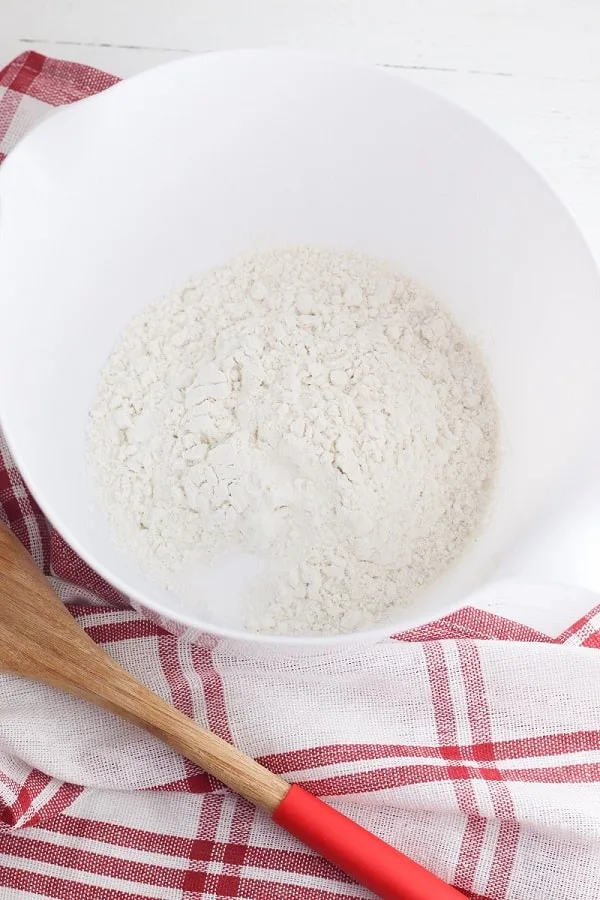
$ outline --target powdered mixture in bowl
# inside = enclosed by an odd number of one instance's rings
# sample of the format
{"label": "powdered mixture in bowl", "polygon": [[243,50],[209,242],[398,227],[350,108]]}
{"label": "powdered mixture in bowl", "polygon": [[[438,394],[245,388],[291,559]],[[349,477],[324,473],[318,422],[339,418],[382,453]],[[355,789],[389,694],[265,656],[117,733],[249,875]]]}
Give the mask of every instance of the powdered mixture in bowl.
{"label": "powdered mixture in bowl", "polygon": [[148,572],[178,595],[183,606],[216,623],[276,634],[344,633],[375,625],[393,610],[409,604],[415,591],[439,575],[461,552],[478,529],[487,506],[496,465],[497,413],[483,359],[439,302],[395,269],[358,253],[301,246],[239,257],[153,304],[131,322],[105,365],[89,421],[89,455],[101,502],[120,542]]}

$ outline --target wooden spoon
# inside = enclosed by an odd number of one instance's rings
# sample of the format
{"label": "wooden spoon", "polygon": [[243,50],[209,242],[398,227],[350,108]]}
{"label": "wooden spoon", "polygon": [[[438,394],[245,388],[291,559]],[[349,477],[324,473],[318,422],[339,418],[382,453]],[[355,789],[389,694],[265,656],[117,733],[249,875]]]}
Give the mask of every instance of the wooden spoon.
{"label": "wooden spoon", "polygon": [[292,786],[217,736],[196,724],[137,681],[94,643],[71,616],[23,546],[8,529],[0,524],[0,670],[50,685],[108,710],[146,730],[201,767],[244,798],[263,809],[281,826],[385,900],[465,900],[463,895],[405,856],[297,785]]}

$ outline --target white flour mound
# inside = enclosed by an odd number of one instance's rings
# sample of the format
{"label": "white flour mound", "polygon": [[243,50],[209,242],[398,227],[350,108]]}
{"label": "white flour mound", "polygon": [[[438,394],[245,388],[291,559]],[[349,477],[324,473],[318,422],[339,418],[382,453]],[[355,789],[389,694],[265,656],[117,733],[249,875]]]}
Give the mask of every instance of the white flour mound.
{"label": "white flour mound", "polygon": [[409,602],[414,591],[434,578],[461,552],[482,520],[495,470],[497,417],[484,363],[445,309],[415,283],[380,262],[356,253],[301,246],[237,258],[147,308],[126,329],[104,368],[89,422],[89,453],[101,501],[122,545],[155,577],[177,594],[182,606],[213,622],[278,634],[339,633],[370,626]]}

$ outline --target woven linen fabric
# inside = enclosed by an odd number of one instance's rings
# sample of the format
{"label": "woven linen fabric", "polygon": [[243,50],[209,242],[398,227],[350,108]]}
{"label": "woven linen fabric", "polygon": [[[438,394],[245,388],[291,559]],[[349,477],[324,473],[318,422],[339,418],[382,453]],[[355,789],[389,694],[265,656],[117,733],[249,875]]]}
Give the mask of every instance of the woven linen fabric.
{"label": "woven linen fabric", "polygon": [[[139,679],[177,707],[277,772],[308,788],[477,900],[596,900],[600,890],[600,605],[556,639],[471,607],[394,639],[352,651],[327,651],[305,658],[270,654],[211,638],[189,644],[132,608],[79,559],[43,517],[25,487],[0,434],[0,518],[20,538],[87,633]],[[0,900],[104,900],[244,898],[248,900],[329,900],[372,896],[277,828],[267,817],[136,728],[57,691],[7,675],[0,675]],[[92,69],[29,52],[0,72],[0,162],[23,134],[53,108],[110,87],[118,79]]]}

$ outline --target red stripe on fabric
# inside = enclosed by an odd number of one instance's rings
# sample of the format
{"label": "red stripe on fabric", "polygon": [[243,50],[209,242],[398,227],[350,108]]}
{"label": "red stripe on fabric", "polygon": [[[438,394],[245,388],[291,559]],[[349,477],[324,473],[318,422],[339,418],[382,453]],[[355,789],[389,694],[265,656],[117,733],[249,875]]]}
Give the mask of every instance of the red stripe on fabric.
{"label": "red stripe on fabric", "polygon": [[[111,605],[95,605],[92,607],[83,603],[69,603],[68,608],[72,616],[82,623],[80,620],[85,620],[86,617],[92,616],[96,617],[103,614],[109,617],[113,616],[121,620],[124,624],[128,621],[137,621],[138,614],[131,609],[125,610],[121,608],[116,608]],[[129,613],[130,619],[121,619],[124,612]],[[156,627],[158,633],[168,634],[169,633]],[[83,625],[81,627],[88,627]]]}
{"label": "red stripe on fabric", "polygon": [[38,824],[39,820],[39,814],[34,810],[32,810],[32,796],[25,785],[21,789],[14,805],[14,820],[13,825],[22,824],[25,819],[27,826],[34,826]]}
{"label": "red stripe on fabric", "polygon": [[425,645],[423,648],[430,685],[436,729],[441,748],[457,746],[457,733],[448,673],[445,657],[442,645],[437,641]]}
{"label": "red stripe on fabric", "polygon": [[11,806],[5,806],[0,815],[0,821],[10,826],[23,825],[33,826],[39,823],[39,815],[35,807],[35,799],[48,785],[52,780],[50,776],[46,775],[35,769],[31,769],[24,781],[18,789],[16,797]]}
{"label": "red stripe on fabric", "polygon": [[8,89],[23,94],[28,94],[36,77],[40,74],[44,65],[45,57],[34,51],[30,51],[21,58],[21,64],[17,66],[16,70],[12,78],[8,84]]}
{"label": "red stripe on fabric", "polygon": [[88,66],[44,56],[34,51],[26,51],[0,71],[0,85],[20,91],[30,73],[34,75],[25,93],[48,105],[55,106],[67,104],[102,91],[118,83],[120,79],[116,76]]}
{"label": "red stripe on fabric", "polygon": [[383,744],[334,744],[289,751],[282,753],[262,756],[258,760],[261,764],[276,774],[283,774],[291,772],[300,772],[304,769],[313,769],[343,763],[401,757],[410,757],[443,758],[439,746],[426,746]]}
{"label": "red stripe on fabric", "polygon": [[[204,837],[193,839],[139,830],[97,821],[66,816],[58,820],[41,826],[39,830],[68,836],[92,839],[112,847],[156,852],[160,844],[160,853],[173,857],[177,856],[204,862],[213,861],[217,850],[224,863],[239,865],[243,859],[245,864],[275,871],[302,871],[308,875],[322,876],[328,865],[319,857],[309,851],[282,850],[270,847],[249,846],[245,843],[224,842]],[[206,818],[201,817],[202,832],[215,831],[218,818],[214,813]],[[240,826],[248,833],[254,822],[254,817],[261,814],[247,804],[248,817]],[[232,834],[237,832],[237,826],[232,826]],[[34,839],[27,837],[27,841]]]}
{"label": "red stripe on fabric", "polygon": [[595,632],[582,642],[581,646],[588,648],[600,648],[600,632]]}
{"label": "red stripe on fabric", "polygon": [[485,891],[492,897],[507,897],[508,889],[517,856],[521,831],[519,823],[515,822],[501,822],[493,860]]}
{"label": "red stripe on fabric", "polygon": [[11,79],[12,81],[13,73],[16,69],[25,54],[21,54],[20,56],[13,60],[6,66],[0,69],[0,87],[7,87]]}
{"label": "red stripe on fabric", "polygon": [[432,701],[437,733],[442,754],[448,747],[453,755],[449,758],[454,759],[457,746],[457,730],[449,677],[446,661],[442,645],[437,641],[430,644],[425,644],[423,648],[431,690]]}
{"label": "red stripe on fabric", "polygon": [[[3,498],[3,507],[11,529],[33,556],[34,560],[46,575],[50,574],[50,545],[48,524],[39,507],[31,495],[24,482],[20,473],[13,463],[8,450],[0,446],[0,461],[3,465],[8,481],[8,497]],[[6,509],[7,504],[16,503],[11,516]],[[2,437],[0,432],[0,442]]]}
{"label": "red stripe on fabric", "polygon": [[600,763],[580,763],[553,767],[530,769],[507,770],[503,772],[503,781],[510,782],[566,783],[591,783],[600,782]]}
{"label": "red stripe on fabric", "polygon": [[16,781],[4,772],[0,770],[0,783],[6,789],[4,792],[7,796],[0,796],[0,826],[13,827],[22,815],[21,807],[17,806],[19,794],[21,789],[21,783]]}
{"label": "red stripe on fabric", "polygon": [[158,641],[159,659],[164,676],[169,686],[172,704],[181,712],[190,718],[194,719],[194,706],[193,695],[190,684],[186,676],[179,656],[177,639],[169,635],[163,640]]}
{"label": "red stripe on fabric", "polygon": [[111,606],[123,607],[123,597],[119,592],[105,581],[82,560],[78,556],[54,528],[50,528],[50,543],[52,563],[52,574],[75,585],[91,591],[99,596],[103,601]]}
{"label": "red stripe on fabric", "polygon": [[[491,746],[496,760],[508,759],[531,758],[541,756],[550,756],[597,750],[600,749],[600,731],[594,731],[590,730],[547,735],[530,738],[523,738],[512,741],[504,741],[492,743]],[[491,757],[482,757],[475,758],[487,759]]]}
{"label": "red stripe on fabric", "polygon": [[[40,811],[35,808],[35,800],[48,786],[52,782],[52,778],[36,769],[32,769],[24,782],[16,802],[15,807],[21,809],[21,816],[18,816],[15,824],[25,824],[29,827],[36,826],[40,821]],[[25,818],[25,822],[21,821]],[[31,811],[29,815],[26,814]]]}
{"label": "red stripe on fabric", "polygon": [[261,880],[244,877],[235,882],[235,893],[230,893],[233,886],[229,875],[212,875],[205,872],[195,872],[190,880],[190,896],[185,900],[199,900],[204,897],[209,898],[238,898],[238,900],[341,900],[345,897],[354,898],[361,896],[353,891],[349,893],[341,893],[340,890],[343,886],[342,878],[336,879],[334,874],[330,876],[332,880],[330,888],[317,888],[286,883],[281,881]]}
{"label": "red stripe on fabric", "polygon": [[[85,628],[86,632],[98,644],[112,643],[119,643],[127,641],[154,637],[161,633],[160,629],[150,621],[141,617],[136,619],[127,621],[118,620],[91,626]],[[87,614],[91,612],[88,607]]]}
{"label": "red stripe on fabric", "polygon": [[328,745],[279,754],[272,754],[260,757],[258,761],[276,774],[282,774],[349,762],[391,758],[427,758],[474,762],[496,761],[558,755],[600,749],[600,731],[579,731],[570,733],[546,735],[530,738],[519,738],[509,741],[486,741],[469,745],[456,745],[450,747],[384,744]]}
{"label": "red stripe on fabric", "polygon": [[233,742],[228,720],[225,694],[222,679],[214,664],[213,657],[213,649],[209,647],[192,646],[191,653],[194,669],[200,677],[203,687],[205,699],[208,727],[223,739],[229,742]]}
{"label": "red stripe on fabric", "polygon": [[[239,843],[230,841],[222,845],[222,859],[224,864],[238,866],[245,865],[269,870],[291,872],[300,871],[306,875],[316,877],[326,877],[333,869],[324,859],[308,850],[284,850],[273,847],[262,847],[252,846],[246,841]],[[194,843],[193,858],[199,861],[207,862],[214,858],[214,841],[204,841],[199,839]],[[351,883],[351,879],[340,873],[340,880],[346,880]],[[252,823],[260,813],[253,811]]]}
{"label": "red stripe on fabric", "polygon": [[462,889],[471,889],[484,843],[486,828],[486,821],[477,815],[473,815],[473,811],[476,807],[476,797],[471,783],[454,780],[453,785],[459,809],[468,815],[463,832],[459,851],[454,873],[454,882]]}
{"label": "red stripe on fabric", "polygon": [[465,687],[465,695],[470,734],[473,740],[473,744],[493,753],[492,729],[486,691],[477,647],[471,643],[464,642],[456,644],[461,668],[461,673]]}
{"label": "red stripe on fabric", "polygon": [[[468,642],[459,642],[457,646],[464,685],[470,732],[474,742],[493,753],[493,741],[492,726],[487,694],[479,653],[476,645]],[[516,821],[516,814],[511,794],[506,784],[502,782],[503,774],[496,767],[497,777],[497,784],[490,780],[487,783],[495,815],[500,819],[501,823],[486,887],[488,893],[492,884],[506,884],[513,867],[517,851],[520,828]],[[457,885],[462,883],[457,874]],[[467,885],[472,888],[472,880]]]}
{"label": "red stripe on fabric", "polygon": [[0,886],[31,893],[55,900],[107,900],[141,900],[138,890],[133,893],[87,884],[82,881],[78,881],[43,875],[29,871],[20,870],[0,865]]}
{"label": "red stripe on fabric", "polygon": [[239,879],[235,876],[224,874],[219,875],[211,875],[209,880],[213,883],[209,889],[210,895],[220,898],[238,898]]}
{"label": "red stripe on fabric", "polygon": [[[423,645],[430,685],[437,733],[441,752],[446,759],[454,759],[457,748],[457,725],[447,665],[443,647],[439,642]],[[460,886],[467,889],[472,888],[478,862],[483,845],[485,830],[478,815],[476,797],[471,782],[461,783],[461,779],[453,778],[453,785],[459,810],[464,813],[467,817],[455,870],[455,879]],[[456,767],[448,765],[447,772],[458,771]]]}
{"label": "red stripe on fabric", "polygon": [[70,815],[66,815],[42,824],[41,828],[45,831],[73,837],[89,838],[104,843],[109,846],[144,851],[156,851],[159,839],[161,853],[188,858],[193,844],[193,839],[164,833],[157,837],[156,832],[139,829]]}
{"label": "red stripe on fabric", "polygon": [[118,83],[120,79],[116,76],[91,67],[46,57],[40,77],[34,80],[28,92],[30,96],[53,107],[71,103],[94,94],[101,92]]}
{"label": "red stripe on fabric", "polygon": [[10,90],[7,90],[0,98],[0,142],[3,141],[8,133],[10,126],[17,112],[22,100],[22,95]]}
{"label": "red stripe on fabric", "polygon": [[197,900],[197,890],[196,886],[198,877],[205,875],[212,885],[215,877],[212,873],[208,874],[204,871],[205,867],[200,863],[198,855],[198,849],[199,841],[202,848],[208,850],[209,856],[207,862],[212,863],[215,858],[219,862],[222,855],[222,851],[216,838],[220,823],[224,805],[226,801],[224,796],[210,797],[203,802],[195,838],[189,857],[189,866],[185,875],[182,900]]}
{"label": "red stripe on fabric", "polygon": [[[221,805],[221,815],[225,810],[230,823],[226,842],[215,840],[213,835],[207,841],[201,822],[201,835],[194,845],[186,890],[191,892],[199,875],[203,878],[207,895],[238,897],[237,891],[240,883],[242,860],[238,861],[241,855],[240,851],[247,845],[257,812],[252,806],[239,798],[231,797]],[[229,852],[230,842],[237,846],[238,852],[233,854]],[[215,873],[215,867],[218,863],[223,868],[220,873]],[[202,866],[201,861],[206,861],[210,866],[210,872],[206,872],[207,866]],[[268,867],[273,867],[271,862]]]}
{"label": "red stripe on fabric", "polygon": [[37,798],[42,791],[45,790],[52,780],[52,777],[35,769],[32,770],[27,777],[24,786],[28,791],[32,799]]}
{"label": "red stripe on fabric", "polygon": [[478,812],[474,796],[470,794],[472,803],[465,805],[465,794],[459,794],[459,782],[471,781],[506,783],[600,783],[600,763],[583,763],[554,767],[542,767],[526,769],[509,769],[501,771],[497,768],[488,768],[463,765],[433,766],[401,766],[312,780],[304,780],[300,782],[304,788],[320,796],[344,796],[350,794],[368,793],[420,784],[451,781],[457,781],[457,797],[461,811],[468,815]]}
{"label": "red stripe on fabric", "polygon": [[[117,878],[137,884],[146,884],[168,888],[181,889],[185,872],[181,869],[126,859],[123,855],[114,857],[78,847],[70,847],[45,841],[36,840],[28,835],[26,839],[17,838],[11,842],[10,855],[19,858],[35,860],[41,863],[79,870],[83,872]],[[155,849],[158,849],[160,839],[157,835]]]}
{"label": "red stripe on fabric", "polygon": [[552,643],[552,638],[538,631],[490,612],[471,607],[464,607],[441,619],[395,635],[393,639],[406,642],[425,642],[449,639],[470,639]]}
{"label": "red stripe on fabric", "polygon": [[[169,636],[158,641],[159,660],[166,681],[169,687],[172,704],[181,712],[190,718],[194,720],[194,701],[191,686],[185,672],[179,655],[180,645],[176,638]],[[185,782],[189,791],[195,783],[197,792],[201,786],[201,792],[210,791],[213,781],[194,764],[189,759],[184,759]]]}
{"label": "red stripe on fabric", "polygon": [[[431,695],[441,755],[446,760],[459,760],[460,756],[457,740],[456,716],[450,688],[450,678],[443,647],[439,642],[423,645],[431,691]],[[469,888],[475,873],[474,859],[480,851],[484,833],[481,829],[478,816],[473,816],[477,811],[477,804],[472,784],[461,784],[459,780],[468,779],[468,771],[450,765],[446,771],[462,772],[461,779],[456,779],[454,787],[458,808],[468,817],[462,839],[456,870],[461,874],[461,884]],[[404,768],[406,773],[411,769],[411,778],[425,777],[425,771],[432,767],[412,766]],[[431,778],[434,773],[429,771],[427,777]],[[376,777],[374,785],[379,781]]]}
{"label": "red stripe on fabric", "polygon": [[231,844],[238,847],[248,847],[253,826],[258,813],[253,806],[241,798],[237,797],[233,801],[235,805],[228,838],[228,843],[223,849],[222,858],[224,863],[228,863],[228,876],[227,889],[233,892],[230,896],[237,897],[242,878],[241,868],[245,863],[245,855],[241,860],[238,854],[231,854],[229,848]]}
{"label": "red stripe on fabric", "polygon": [[[21,787],[12,803],[0,803],[0,822],[9,827],[14,827],[20,822],[31,807],[31,798],[26,788]],[[31,815],[31,822],[34,822],[36,815]]]}
{"label": "red stripe on fabric", "polygon": [[555,643],[562,644],[566,642],[570,638],[575,636],[584,629],[595,616],[600,614],[600,605],[597,605],[580,618],[555,639]]}
{"label": "red stripe on fabric", "polygon": [[24,522],[26,511],[22,509],[20,500],[14,494],[2,504],[4,512],[6,516],[9,527],[29,551],[29,535]]}
{"label": "red stripe on fabric", "polygon": [[[203,863],[214,861],[216,857],[226,866],[252,866],[275,872],[301,872],[307,876],[326,877],[335,869],[320,857],[307,850],[284,850],[273,847],[252,846],[245,841],[239,843],[230,840],[226,842],[202,838],[195,839],[175,837],[171,835],[146,832],[91,820],[79,820],[67,815],[49,825],[43,824],[38,830],[75,837],[89,838],[115,848],[115,858],[121,858],[118,852],[119,848],[158,852],[173,857],[177,856]],[[248,819],[242,817],[241,827],[248,835],[256,817],[262,815],[248,805]],[[36,839],[22,834],[18,837],[7,835],[0,840],[10,840],[10,846],[4,850],[12,855],[12,845],[18,841],[26,845],[31,841],[36,844]],[[232,822],[232,835],[238,832],[236,824],[239,809]],[[340,873],[339,881],[352,881]],[[69,827],[78,821],[83,827]],[[127,832],[127,840],[123,839],[123,832]],[[50,845],[57,848],[57,853],[61,845]],[[22,857],[27,858],[27,853],[23,851]],[[202,822],[203,828],[208,822]],[[154,867],[148,864],[148,870]]]}
{"label": "red stripe on fabric", "polygon": [[51,572],[50,530],[47,521],[36,502],[34,498],[30,496],[33,519],[32,522],[34,522],[37,529],[41,552],[41,558],[36,558],[36,562],[46,576],[50,576]]}
{"label": "red stripe on fabric", "polygon": [[[424,645],[424,651],[431,690],[432,700],[437,733],[440,745],[440,753],[443,759],[455,761],[461,759],[457,739],[457,725],[450,684],[450,679],[443,647],[439,642]],[[455,788],[459,809],[470,817],[477,810],[474,793],[456,784]],[[411,767],[415,772],[426,767]],[[455,767],[449,767],[447,771],[456,770]]]}
{"label": "red stripe on fabric", "polygon": [[487,821],[481,817],[469,816],[463,834],[454,873],[454,882],[460,890],[469,890],[472,885],[484,842],[487,825]]}
{"label": "red stripe on fabric", "polygon": [[[480,747],[493,754],[493,740],[492,727],[485,682],[482,670],[480,657],[476,645],[468,642],[459,642],[457,646],[463,679],[465,686],[465,693],[470,732],[474,743]],[[501,819],[513,820],[515,816],[515,810],[509,790],[503,784],[490,788],[492,802],[495,813]],[[502,779],[500,772],[498,781]]]}
{"label": "red stripe on fabric", "polygon": [[84,790],[84,786],[68,783],[63,783],[56,792],[41,808],[38,812],[38,822],[45,822],[62,813],[77,799]]}
{"label": "red stripe on fabric", "polygon": [[[257,819],[264,815],[240,798],[226,794],[205,800],[199,824],[198,836],[190,855],[190,867],[185,880],[184,891],[184,900],[197,900],[199,889],[207,896],[229,896],[222,891],[242,891],[244,883],[241,870],[244,865],[254,865],[277,873],[281,871],[312,873],[320,877],[337,874],[336,870],[319,857],[306,852],[280,851],[270,847],[249,847],[248,843]],[[343,882],[346,876],[340,876]]]}

